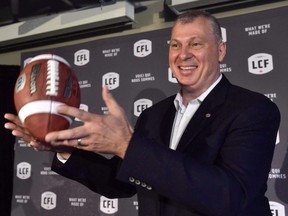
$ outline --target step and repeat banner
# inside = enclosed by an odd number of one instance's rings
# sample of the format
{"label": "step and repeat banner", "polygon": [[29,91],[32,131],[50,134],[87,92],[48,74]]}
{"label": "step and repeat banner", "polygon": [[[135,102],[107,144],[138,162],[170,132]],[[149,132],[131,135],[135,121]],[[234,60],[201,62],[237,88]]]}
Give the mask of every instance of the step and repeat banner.
{"label": "step and repeat banner", "polygon": [[[171,28],[99,40],[80,44],[33,52],[22,53],[22,67],[28,59],[38,54],[47,53],[54,53],[63,57],[71,64],[78,77],[82,95],[81,108],[90,112],[104,114],[108,111],[101,97],[101,89],[103,84],[108,85],[114,96],[126,111],[133,126],[142,111],[160,100],[177,92],[179,87],[168,66],[168,44]],[[264,11],[220,19],[224,39],[228,46],[228,52],[225,60],[220,64],[221,72],[225,74],[231,82],[249,89],[262,93],[278,105],[282,115],[282,120],[276,142],[275,154],[271,170],[269,174],[267,195],[270,201],[272,216],[288,216],[288,192],[287,188],[288,160],[287,150],[288,80],[287,40],[288,36],[288,6]],[[11,216],[77,216],[81,215],[90,216],[103,216],[107,215],[128,216],[137,216],[138,203],[136,197],[124,199],[109,199],[93,192],[78,183],[61,176],[50,170],[53,153],[45,152],[36,152],[25,143],[19,140],[15,143],[15,165],[14,186]],[[76,126],[81,123],[76,120],[72,126]]]}

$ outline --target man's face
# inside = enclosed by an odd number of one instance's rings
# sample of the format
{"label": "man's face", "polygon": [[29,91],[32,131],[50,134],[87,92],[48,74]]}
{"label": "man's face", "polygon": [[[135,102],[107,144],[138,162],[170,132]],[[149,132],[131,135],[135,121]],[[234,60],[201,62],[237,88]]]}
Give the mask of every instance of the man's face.
{"label": "man's face", "polygon": [[169,54],[169,64],[172,71],[182,88],[183,93],[188,92],[197,97],[203,93],[219,76],[219,64],[224,58],[226,51],[226,45],[217,41],[213,33],[213,31],[210,21],[200,17],[194,20],[193,22],[184,24],[178,22],[173,28],[171,36]]}

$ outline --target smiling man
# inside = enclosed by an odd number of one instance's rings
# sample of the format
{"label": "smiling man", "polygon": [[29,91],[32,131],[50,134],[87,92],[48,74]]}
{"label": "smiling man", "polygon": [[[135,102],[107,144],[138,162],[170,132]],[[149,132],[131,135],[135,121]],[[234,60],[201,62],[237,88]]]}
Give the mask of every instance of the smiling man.
{"label": "smiling man", "polygon": [[171,35],[169,55],[169,61],[170,67],[173,73],[181,87],[184,104],[187,105],[190,100],[199,96],[204,92],[219,78],[220,74],[219,62],[222,61],[226,53],[226,44],[222,42],[221,31],[216,20],[212,18],[208,19],[205,16],[197,18],[186,16],[181,16],[174,26]]}
{"label": "smiling man", "polygon": [[[110,198],[128,197],[137,193],[139,205],[139,216],[271,216],[268,200],[265,196],[268,174],[270,169],[280,117],[279,111],[276,105],[263,95],[231,84],[220,72],[219,64],[225,56],[227,46],[222,42],[220,27],[216,19],[205,11],[191,11],[179,16],[172,30],[169,54],[170,66],[180,86],[179,92],[148,108],[141,113],[134,130],[129,123],[124,111],[114,99],[107,89],[103,87],[103,98],[109,110],[108,115],[98,115],[67,106],[59,107],[58,112],[83,120],[83,125],[68,130],[53,132],[47,135],[45,145],[36,141],[23,128],[17,117],[9,114],[4,117],[13,122],[4,124],[15,135],[30,143],[35,149],[42,150],[58,151],[53,162],[53,170],[66,177],[78,181],[98,193]],[[107,153],[116,155],[109,160],[98,153]],[[69,151],[64,153],[63,146],[68,147]]]}

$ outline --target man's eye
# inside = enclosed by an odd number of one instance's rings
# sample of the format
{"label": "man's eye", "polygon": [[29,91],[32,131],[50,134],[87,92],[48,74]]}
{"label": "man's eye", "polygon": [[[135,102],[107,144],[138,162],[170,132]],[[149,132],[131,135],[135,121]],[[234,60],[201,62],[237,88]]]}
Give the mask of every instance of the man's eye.
{"label": "man's eye", "polygon": [[201,47],[204,45],[202,43],[194,42],[196,43],[191,43],[190,46],[191,47],[195,49],[196,47],[196,49]]}
{"label": "man's eye", "polygon": [[189,45],[193,46],[192,47],[200,46],[200,43],[193,43]]}
{"label": "man's eye", "polygon": [[173,48],[179,48],[181,46],[177,43],[170,43],[170,47]]}

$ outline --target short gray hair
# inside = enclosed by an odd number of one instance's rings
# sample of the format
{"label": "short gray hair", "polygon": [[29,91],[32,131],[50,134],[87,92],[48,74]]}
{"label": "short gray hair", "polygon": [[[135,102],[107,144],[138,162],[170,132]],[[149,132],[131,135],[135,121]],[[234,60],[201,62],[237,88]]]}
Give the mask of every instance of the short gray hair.
{"label": "short gray hair", "polygon": [[178,23],[187,24],[192,22],[197,18],[202,17],[210,21],[216,41],[221,42],[222,42],[222,38],[221,27],[216,17],[215,17],[208,12],[207,12],[203,10],[192,10],[181,14],[177,17],[175,24]]}

